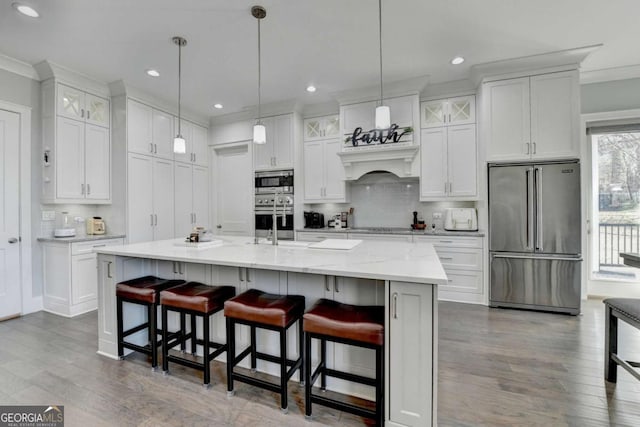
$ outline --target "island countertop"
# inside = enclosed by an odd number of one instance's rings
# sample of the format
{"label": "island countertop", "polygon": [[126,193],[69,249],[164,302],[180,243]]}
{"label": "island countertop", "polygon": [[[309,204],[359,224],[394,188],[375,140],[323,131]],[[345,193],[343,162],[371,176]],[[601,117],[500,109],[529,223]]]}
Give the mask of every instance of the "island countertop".
{"label": "island countertop", "polygon": [[222,245],[212,247],[198,248],[179,246],[184,239],[175,239],[96,248],[95,253],[120,256],[240,267],[338,276],[400,281],[440,285],[447,284],[447,277],[431,243],[415,242],[395,242],[368,240],[349,250],[318,249],[300,246],[287,246],[285,241],[280,247],[269,244],[254,244],[253,237],[235,236],[214,236],[223,241]]}

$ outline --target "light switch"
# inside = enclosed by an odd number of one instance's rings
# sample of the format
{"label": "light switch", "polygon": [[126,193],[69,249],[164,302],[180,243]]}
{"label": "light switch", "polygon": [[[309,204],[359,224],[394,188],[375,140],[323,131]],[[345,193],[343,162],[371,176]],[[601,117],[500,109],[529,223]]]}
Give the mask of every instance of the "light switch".
{"label": "light switch", "polygon": [[44,211],[43,209],[42,214],[42,218],[41,216],[42,221],[55,221],[55,211]]}

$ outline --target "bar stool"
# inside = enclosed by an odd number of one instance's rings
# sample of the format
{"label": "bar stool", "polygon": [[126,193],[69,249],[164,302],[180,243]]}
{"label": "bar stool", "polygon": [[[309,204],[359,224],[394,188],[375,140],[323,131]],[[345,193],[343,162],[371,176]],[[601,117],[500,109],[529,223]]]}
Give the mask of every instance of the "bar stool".
{"label": "bar stool", "polygon": [[[225,302],[224,312],[227,326],[227,340],[229,347],[227,354],[227,379],[229,396],[234,395],[234,380],[275,392],[279,392],[281,396],[281,409],[284,413],[288,412],[287,391],[287,383],[297,369],[300,369],[300,381],[303,382],[303,333],[301,321],[305,306],[305,297],[295,295],[280,295],[270,294],[255,289],[251,289]],[[276,384],[239,373],[234,371],[234,367],[250,354],[252,371],[256,369],[257,359],[268,361],[280,365],[280,384]],[[280,348],[280,353],[279,357],[256,351],[256,328],[260,328],[279,332]],[[298,320],[299,342],[299,356],[297,360],[287,359],[287,329]],[[235,324],[249,325],[250,329],[250,345],[237,356],[235,352]]]}
{"label": "bar stool", "polygon": [[[136,351],[144,354],[151,355],[152,360],[151,365],[153,370],[157,370],[157,350],[161,343],[158,339],[161,329],[157,327],[157,309],[159,301],[159,293],[163,290],[184,283],[184,280],[167,280],[152,276],[146,276],[118,283],[116,285],[117,327],[118,355],[120,359],[124,359],[124,348]],[[124,332],[123,307],[123,302],[141,305],[147,307],[147,321]],[[145,329],[148,329],[148,345],[142,346],[125,341],[125,337]]]}
{"label": "bar stool", "polygon": [[[375,420],[376,424],[380,426],[384,425],[384,306],[360,306],[344,304],[331,300],[321,299],[303,315],[305,338],[305,413],[307,418],[311,418],[313,402],[318,404]],[[376,356],[376,378],[371,378],[330,369],[326,365],[326,341],[374,349]],[[375,411],[362,407],[321,396],[312,393],[312,386],[321,375],[321,389],[326,390],[326,377],[328,376],[363,384],[375,387],[376,404]],[[316,370],[312,372],[311,361],[311,343],[314,338],[320,340],[320,362]]]}
{"label": "bar stool", "polygon": [[[163,325],[167,325],[167,320],[169,311],[180,313],[180,328],[175,337],[171,339],[167,326],[163,328],[162,350],[163,354],[163,372],[168,375],[169,362],[173,362],[202,371],[204,386],[208,388],[210,381],[210,361],[228,349],[228,345],[210,341],[210,317],[224,308],[224,302],[235,295],[235,287],[229,286],[210,286],[196,282],[188,282],[182,285],[165,290],[160,293],[160,301],[162,308],[162,319]],[[169,354],[169,350],[179,344],[184,352],[186,341],[190,341],[192,355],[196,354],[197,345],[203,345],[203,359],[202,363],[189,359]],[[196,317],[203,318],[203,339],[197,339],[196,322]],[[190,333],[186,333],[185,326],[185,316],[190,315],[191,325]],[[214,351],[209,351],[213,347]]]}

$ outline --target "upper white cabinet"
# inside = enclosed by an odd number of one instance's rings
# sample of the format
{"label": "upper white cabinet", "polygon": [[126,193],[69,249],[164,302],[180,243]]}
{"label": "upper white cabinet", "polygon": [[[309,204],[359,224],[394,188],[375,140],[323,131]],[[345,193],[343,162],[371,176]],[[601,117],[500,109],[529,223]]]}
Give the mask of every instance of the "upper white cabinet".
{"label": "upper white cabinet", "polygon": [[475,123],[475,95],[460,97],[421,102],[421,127],[424,128],[458,125]]}
{"label": "upper white cabinet", "polygon": [[338,138],[340,135],[340,123],[338,115],[330,115],[330,116],[311,118],[305,119],[303,124],[304,132],[304,141],[313,141],[334,138]]}
{"label": "upper white cabinet", "polygon": [[192,165],[176,162],[174,167],[175,183],[175,193],[174,236],[184,238],[188,237],[194,226],[202,226],[209,229],[208,198],[208,169],[197,165]]}
{"label": "upper white cabinet", "polygon": [[174,157],[173,148],[173,142],[174,136],[173,119],[172,115],[156,109],[152,109],[152,130],[151,139],[153,146],[154,154],[158,157],[164,158],[172,161]]}
{"label": "upper white cabinet", "polygon": [[293,114],[286,114],[280,116],[268,117],[261,120],[266,129],[266,144],[256,144],[254,147],[254,170],[261,170],[270,169],[293,168]]}
{"label": "upper white cabinet", "polygon": [[341,139],[331,139],[327,140],[304,142],[304,203],[325,202],[348,202],[348,194],[345,181],[344,168],[338,154],[342,149],[342,143]]}
{"label": "upper white cabinet", "polygon": [[[343,136],[350,135],[357,127],[361,127],[365,132],[375,128],[375,110],[378,105],[378,101],[371,101],[362,103],[340,106],[340,112],[341,132]],[[400,128],[409,127],[416,128],[419,119],[418,114],[419,104],[417,95],[410,95],[401,97],[389,98],[384,99],[384,104],[389,106],[391,115],[391,124],[397,124]]]}
{"label": "upper white cabinet", "polygon": [[43,150],[42,154],[43,188],[43,203],[80,203],[103,204],[111,202],[111,157],[109,100],[49,79],[42,84]]}
{"label": "upper white cabinet", "polygon": [[579,90],[577,69],[563,72],[552,73],[512,79],[488,82],[483,84],[484,108],[486,119],[487,161],[529,160],[563,158],[580,156],[577,133],[579,114]]}
{"label": "upper white cabinet", "polygon": [[[174,160],[185,163],[196,164],[204,166],[208,165],[207,149],[208,145],[207,140],[207,129],[195,124],[182,119],[180,132],[185,140],[186,142],[186,153],[174,153]],[[177,134],[178,126],[178,121],[176,117],[175,122],[175,129]]]}
{"label": "upper white cabinet", "polygon": [[154,153],[153,136],[153,108],[144,104],[138,102],[128,98],[127,103],[127,151],[142,154],[148,154],[152,155]]}
{"label": "upper white cabinet", "polygon": [[468,200],[477,197],[477,158],[476,125],[465,125],[423,129],[421,133],[421,185],[420,201],[449,199]]}

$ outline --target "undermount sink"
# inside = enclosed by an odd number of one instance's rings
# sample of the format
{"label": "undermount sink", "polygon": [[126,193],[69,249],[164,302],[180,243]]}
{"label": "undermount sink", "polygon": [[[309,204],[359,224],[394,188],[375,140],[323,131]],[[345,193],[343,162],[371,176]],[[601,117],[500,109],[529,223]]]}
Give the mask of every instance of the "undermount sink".
{"label": "undermount sink", "polygon": [[[279,240],[277,246],[285,247],[306,248],[312,243],[310,242],[295,241],[287,240]],[[263,238],[258,240],[258,244],[271,245],[272,245],[272,241]]]}

